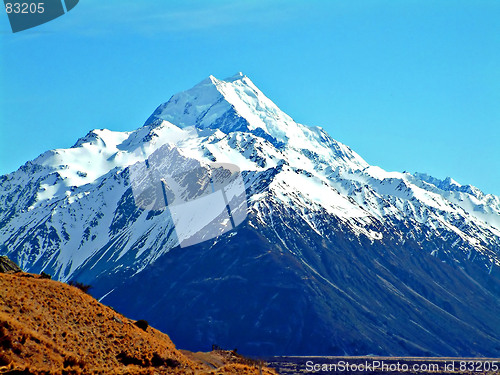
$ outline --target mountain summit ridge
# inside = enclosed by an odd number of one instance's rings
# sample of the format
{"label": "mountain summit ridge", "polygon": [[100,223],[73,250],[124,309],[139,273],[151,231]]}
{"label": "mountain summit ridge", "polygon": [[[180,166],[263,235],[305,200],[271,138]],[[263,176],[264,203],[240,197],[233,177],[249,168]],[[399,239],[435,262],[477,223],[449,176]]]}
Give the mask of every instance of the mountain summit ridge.
{"label": "mountain summit ridge", "polygon": [[[239,301],[233,282],[252,297],[239,303],[257,323],[245,322],[249,331],[236,342],[250,353],[263,353],[267,344],[274,354],[306,353],[308,339],[318,341],[317,353],[431,353],[449,355],[464,353],[499,354],[500,342],[490,335],[500,329],[486,304],[475,312],[468,311],[475,298],[491,299],[490,307],[500,306],[500,198],[450,180],[441,181],[422,174],[388,172],[363,160],[356,152],[331,137],[322,129],[296,123],[253,85],[248,77],[240,73],[223,81],[210,76],[192,88],[174,95],[155,110],[142,128],[128,132],[93,130],[71,148],[48,151],[11,174],[0,177],[0,255],[8,255],[29,272],[45,272],[60,280],[76,279],[95,286],[95,295],[133,316],[142,310],[140,305],[123,306],[127,291],[147,282],[170,286],[143,297],[151,304],[150,319],[191,349],[213,339],[233,347],[230,333],[237,319],[227,308],[219,309],[220,296],[231,296]],[[169,211],[148,211],[137,206],[131,185],[132,166],[159,158],[159,152],[164,149],[179,163],[230,163],[239,167],[247,195],[248,219],[227,234],[182,250]],[[384,337],[376,324],[396,332],[409,347]],[[296,295],[297,310],[283,318],[291,289]],[[353,333],[343,329],[339,305],[350,314]],[[456,349],[435,340],[448,332],[456,344]],[[291,329],[302,329],[309,324],[313,337],[303,331],[300,338],[290,336]],[[151,302],[156,295],[169,301],[181,301],[171,307]],[[187,310],[190,297],[201,301],[200,310]],[[329,342],[326,338],[339,328],[346,335]],[[450,305],[456,323],[446,323]],[[392,319],[387,306],[398,311],[401,317]],[[411,319],[418,323],[412,328],[401,323]],[[470,340],[460,344],[464,331]],[[365,346],[358,338],[370,337]],[[408,311],[407,303],[421,313]],[[491,345],[492,350],[482,350],[481,345]],[[318,323],[301,324],[306,318]],[[420,324],[427,332],[415,331]],[[428,321],[427,314],[441,325]]]}
{"label": "mountain summit ridge", "polygon": [[[292,119],[284,113],[256,87],[250,79],[240,72],[224,80],[220,80],[211,75],[190,89],[174,95],[169,101],[161,105],[154,111],[152,116],[146,121],[146,125],[150,124],[157,119],[165,120],[182,127],[189,126],[195,126],[200,128],[217,127],[226,132],[234,131],[253,130],[260,128],[270,135],[282,141],[286,139],[285,129],[278,129],[278,124],[282,127],[286,127],[289,123],[293,123]],[[268,117],[269,117],[276,121],[268,121]]]}

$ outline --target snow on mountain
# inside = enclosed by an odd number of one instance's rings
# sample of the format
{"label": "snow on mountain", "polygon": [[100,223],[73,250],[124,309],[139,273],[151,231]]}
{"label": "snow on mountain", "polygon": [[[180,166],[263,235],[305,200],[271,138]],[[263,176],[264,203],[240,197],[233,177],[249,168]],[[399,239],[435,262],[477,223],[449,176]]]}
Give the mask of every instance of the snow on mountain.
{"label": "snow on mountain", "polygon": [[271,141],[276,147],[282,142],[291,148],[309,150],[330,161],[340,160],[350,164],[354,167],[367,166],[366,162],[348,147],[330,138],[328,134],[318,127],[309,127],[296,123],[293,119],[283,112],[254,85],[252,81],[241,73],[222,81],[211,76],[189,90],[173,96],[167,103],[160,105],[146,122],[146,125],[153,125],[164,119],[181,127],[194,126],[201,129],[216,128],[226,134],[237,131],[248,132]]}
{"label": "snow on mountain", "polygon": [[[1,218],[0,237],[7,253],[15,252],[22,266],[27,269],[41,259],[46,261],[38,266],[45,270],[49,263],[58,277],[67,278],[95,252],[114,241],[110,227],[128,186],[127,167],[148,157],[163,144],[177,145],[182,155],[204,161],[230,162],[255,179],[259,174],[254,174],[284,165],[269,185],[274,194],[288,204],[324,210],[330,214],[346,219],[363,218],[360,225],[376,220],[411,218],[434,229],[442,228],[451,231],[489,256],[490,262],[500,265],[498,254],[487,249],[492,245],[498,246],[500,235],[500,198],[484,194],[474,187],[460,185],[450,178],[441,181],[426,175],[389,172],[368,164],[350,148],[334,140],[323,129],[298,124],[283,112],[254,85],[248,77],[238,74],[222,81],[210,76],[191,89],[175,95],[166,103],[159,106],[143,127],[131,132],[116,132],[103,129],[91,131],[71,148],[48,151],[11,174],[2,177],[0,196]],[[33,229],[43,223],[55,240],[40,244],[41,236],[26,242],[29,226]],[[154,220],[130,231],[127,243],[131,244],[143,238],[145,233],[151,233]],[[249,196],[250,202],[258,202],[260,195]]]}
{"label": "snow on mountain", "polygon": [[[240,168],[247,191],[249,226],[262,232],[271,231],[281,249],[286,249],[317,277],[321,273],[296,249],[297,238],[312,242],[309,232],[330,240],[333,228],[351,241],[362,243],[366,240],[374,246],[403,246],[407,241],[420,247],[420,251],[466,269],[471,261],[487,274],[498,273],[500,266],[500,198],[468,185],[462,186],[449,177],[443,181],[421,173],[388,172],[367,163],[349,147],[333,139],[321,128],[302,125],[283,112],[254,85],[248,77],[239,73],[222,81],[210,76],[191,89],[172,96],[169,101],[159,106],[142,127],[130,132],[116,132],[103,129],[91,131],[71,148],[48,151],[11,174],[0,177],[0,254],[9,256],[25,270],[36,272],[44,271],[61,280],[77,279],[99,284],[98,293],[108,296],[115,287],[113,281],[139,274],[180,245],[169,210],[150,211],[139,208],[134,200],[130,179],[132,166],[157,158],[162,145],[167,147],[169,157],[163,161],[174,166],[180,162],[193,160],[205,166],[213,162],[234,164]],[[238,227],[230,235],[238,236]]]}

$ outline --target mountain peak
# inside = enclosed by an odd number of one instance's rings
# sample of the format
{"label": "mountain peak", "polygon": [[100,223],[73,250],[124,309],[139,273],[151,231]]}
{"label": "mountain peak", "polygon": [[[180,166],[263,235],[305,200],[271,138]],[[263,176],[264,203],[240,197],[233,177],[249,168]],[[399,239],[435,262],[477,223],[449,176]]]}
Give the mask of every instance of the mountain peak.
{"label": "mountain peak", "polygon": [[[190,89],[183,92],[187,92],[195,90],[204,88],[206,90],[210,90],[214,87],[217,88],[223,86],[227,84],[235,83],[239,85],[244,84],[250,86],[254,89],[258,90],[248,76],[247,76],[241,72],[237,72],[237,73],[231,76],[224,79],[217,79],[214,75],[210,75]],[[174,95],[175,96],[181,94],[181,93]]]}
{"label": "mountain peak", "polygon": [[266,133],[277,139],[284,141],[288,139],[286,135],[288,126],[295,123],[290,117],[283,112],[257,88],[249,78],[239,71],[234,75],[223,80],[218,79],[211,75],[190,89],[174,95],[169,101],[159,106],[145,123],[145,125],[157,124],[158,120],[163,121],[168,121],[180,127],[194,126],[198,128],[217,128],[226,133],[234,131],[252,131],[260,128]]}
{"label": "mountain peak", "polygon": [[241,80],[248,77],[241,72],[238,72],[232,76],[224,79],[223,81],[228,82],[233,82],[239,80]]}
{"label": "mountain peak", "polygon": [[244,73],[239,72],[234,75],[223,80],[218,79],[211,75],[190,89],[179,93],[172,96],[169,101],[159,106],[145,123],[146,126],[155,127],[161,126],[165,121],[182,128],[193,127],[200,129],[217,129],[226,134],[234,132],[248,132],[265,139],[276,145],[280,144],[299,149],[307,149],[312,152],[322,154],[328,158],[353,162],[357,166],[367,167],[366,162],[351,150],[330,138],[324,131],[319,128],[306,126],[298,123],[285,113],[261,91],[256,87],[250,79]]}

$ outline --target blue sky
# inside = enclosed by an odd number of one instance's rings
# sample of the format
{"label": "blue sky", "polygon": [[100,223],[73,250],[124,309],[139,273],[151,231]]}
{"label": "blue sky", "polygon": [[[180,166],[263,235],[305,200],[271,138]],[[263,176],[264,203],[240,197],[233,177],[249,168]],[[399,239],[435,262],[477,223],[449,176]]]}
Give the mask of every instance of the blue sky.
{"label": "blue sky", "polygon": [[48,149],[69,147],[91,129],[131,130],[141,126],[155,108],[175,93],[189,88],[211,74],[222,79],[242,70],[271,99],[298,122],[322,126],[336,139],[350,146],[370,163],[388,170],[425,172],[440,178],[450,176],[463,184],[473,184],[488,193],[500,194],[500,1],[412,1],[352,0],[224,1],[82,0],[69,14],[35,28],[12,35],[6,14],[0,17],[0,174],[8,173]]}

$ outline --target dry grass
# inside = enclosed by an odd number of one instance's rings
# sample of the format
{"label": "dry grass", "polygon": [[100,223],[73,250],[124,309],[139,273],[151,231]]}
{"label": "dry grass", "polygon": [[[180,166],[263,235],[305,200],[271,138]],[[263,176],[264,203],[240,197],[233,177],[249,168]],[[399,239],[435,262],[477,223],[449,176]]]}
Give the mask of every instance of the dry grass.
{"label": "dry grass", "polygon": [[[18,273],[16,274],[0,274],[0,373],[7,373],[14,370],[34,374],[207,374],[211,373],[232,374],[258,374],[259,370],[227,356],[223,358],[218,354],[216,359],[207,361],[177,350],[167,335],[151,327],[144,330],[134,325],[134,321],[130,320],[98,302],[93,298],[75,287],[49,279],[43,279],[36,275]],[[238,362],[233,368],[232,360]],[[204,353],[209,359],[212,354]],[[217,363],[214,369],[213,363]],[[267,369],[264,373],[270,373]]]}
{"label": "dry grass", "polygon": [[244,374],[267,375],[276,375],[275,371],[269,368],[265,367],[263,362],[246,358],[231,351],[219,350],[208,353],[204,353],[200,352],[194,353],[186,351],[182,351],[187,357],[195,362],[204,364],[213,370],[207,373],[211,375],[226,374]]}

